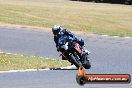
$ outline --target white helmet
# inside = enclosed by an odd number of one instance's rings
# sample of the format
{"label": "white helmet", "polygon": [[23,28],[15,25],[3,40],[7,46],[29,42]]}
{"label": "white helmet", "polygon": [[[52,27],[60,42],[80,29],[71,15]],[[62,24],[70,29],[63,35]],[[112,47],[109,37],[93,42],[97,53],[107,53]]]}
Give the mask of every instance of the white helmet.
{"label": "white helmet", "polygon": [[55,25],[54,26],[52,29],[53,34],[56,35],[60,33],[58,32],[60,32],[62,28],[61,25],[57,25],[59,24]]}

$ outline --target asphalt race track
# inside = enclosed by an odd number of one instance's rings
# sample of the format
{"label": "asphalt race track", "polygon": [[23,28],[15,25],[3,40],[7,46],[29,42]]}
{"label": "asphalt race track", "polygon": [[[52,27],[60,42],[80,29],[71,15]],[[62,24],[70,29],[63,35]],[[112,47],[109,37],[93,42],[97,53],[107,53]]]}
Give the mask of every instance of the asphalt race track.
{"label": "asphalt race track", "polygon": [[[91,51],[91,55],[92,59],[91,60],[92,68],[89,70],[87,70],[87,73],[102,74],[100,73],[109,74],[120,74],[120,73],[124,74],[128,74],[132,75],[132,38],[128,38],[110,37],[106,36],[90,35],[78,35],[79,37],[84,39],[85,41],[86,48],[90,51]],[[8,27],[2,26],[4,27],[0,27],[0,50],[6,52],[29,55],[44,56],[53,58],[60,59],[59,55],[56,51],[55,45],[53,40],[53,36],[51,32],[44,31],[40,30],[32,30],[28,28],[18,28]],[[0,73],[0,88],[78,88],[83,87],[79,86],[76,82],[75,78],[76,70],[70,70],[72,71],[66,70],[51,70],[47,71],[30,72],[6,73]],[[87,84],[83,86],[84,88],[132,88],[132,84],[128,84]]]}

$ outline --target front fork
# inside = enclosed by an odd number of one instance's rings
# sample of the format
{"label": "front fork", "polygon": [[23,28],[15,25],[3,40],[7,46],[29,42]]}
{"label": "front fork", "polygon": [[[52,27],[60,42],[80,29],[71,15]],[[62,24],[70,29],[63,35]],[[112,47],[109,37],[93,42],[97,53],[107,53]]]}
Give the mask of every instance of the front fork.
{"label": "front fork", "polygon": [[74,52],[73,55],[76,59],[79,64],[82,64],[81,54],[76,52]]}
{"label": "front fork", "polygon": [[76,52],[72,53],[65,53],[67,52],[60,54],[65,57],[68,61],[75,65],[77,68],[78,70],[81,66],[82,68],[81,60],[80,62],[80,57],[78,56]]}

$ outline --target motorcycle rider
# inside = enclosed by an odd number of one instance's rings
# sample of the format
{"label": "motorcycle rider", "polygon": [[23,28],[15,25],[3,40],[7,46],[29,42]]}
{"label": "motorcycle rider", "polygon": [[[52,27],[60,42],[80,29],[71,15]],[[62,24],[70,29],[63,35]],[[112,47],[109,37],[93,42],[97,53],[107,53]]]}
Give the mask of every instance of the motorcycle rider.
{"label": "motorcycle rider", "polygon": [[[67,36],[68,36],[69,40],[71,39],[76,41],[77,43],[78,41],[78,45],[79,44],[81,49],[83,49],[84,43],[85,42],[81,39],[76,37],[75,34],[71,33],[71,32],[64,28],[60,25],[56,24],[58,25],[54,25],[54,28],[53,26],[52,30],[54,37],[54,41],[56,45],[57,51],[59,52],[60,51],[60,47],[58,41],[61,36],[61,34],[63,34]],[[65,60],[66,59],[63,55],[62,58],[62,60]]]}

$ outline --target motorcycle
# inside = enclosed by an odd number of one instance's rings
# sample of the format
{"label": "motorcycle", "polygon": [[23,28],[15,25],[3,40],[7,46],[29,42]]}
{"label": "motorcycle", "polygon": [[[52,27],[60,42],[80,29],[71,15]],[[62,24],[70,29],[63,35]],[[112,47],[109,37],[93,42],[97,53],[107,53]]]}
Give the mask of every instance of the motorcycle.
{"label": "motorcycle", "polygon": [[64,37],[59,39],[59,43],[61,55],[59,55],[63,57],[63,60],[67,60],[71,63],[75,65],[77,68],[78,70],[80,67],[84,67],[86,69],[90,69],[91,65],[89,60],[89,56],[90,52],[85,49],[81,49],[80,45],[78,44],[79,43],[73,40],[67,41],[67,37],[66,36],[62,36]]}

